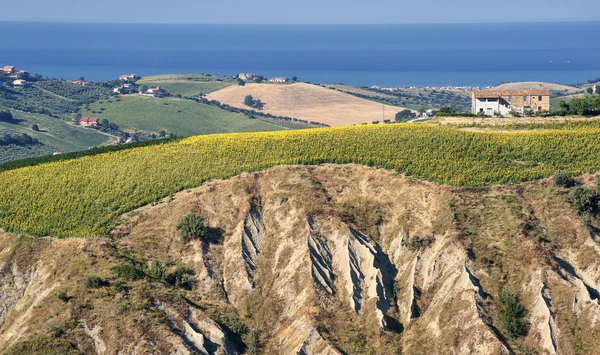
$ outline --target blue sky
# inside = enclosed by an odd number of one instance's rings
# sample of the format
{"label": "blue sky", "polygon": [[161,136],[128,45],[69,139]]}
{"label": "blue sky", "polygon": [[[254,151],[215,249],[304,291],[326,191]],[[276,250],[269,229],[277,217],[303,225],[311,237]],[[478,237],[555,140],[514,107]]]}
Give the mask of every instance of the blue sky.
{"label": "blue sky", "polygon": [[[288,0],[84,0],[1,0],[3,10],[0,14],[0,20],[7,21],[97,22],[125,23],[248,24],[371,24],[516,22],[573,21],[600,21],[600,0],[513,0],[493,1],[471,0]],[[11,10],[6,12],[8,3]]]}

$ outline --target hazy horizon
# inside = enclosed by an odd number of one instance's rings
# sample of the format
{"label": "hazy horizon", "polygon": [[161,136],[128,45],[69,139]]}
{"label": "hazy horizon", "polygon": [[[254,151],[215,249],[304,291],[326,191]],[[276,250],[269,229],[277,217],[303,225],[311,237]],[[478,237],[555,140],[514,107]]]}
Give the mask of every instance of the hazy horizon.
{"label": "hazy horizon", "polygon": [[505,0],[500,8],[495,3],[487,4],[477,0],[464,0],[457,2],[448,2],[444,0],[426,0],[418,2],[400,2],[393,0],[375,0],[368,2],[349,2],[345,0],[305,0],[301,2],[282,2],[278,0],[259,0],[252,2],[237,0],[222,0],[218,2],[200,2],[192,0],[172,0],[167,6],[160,0],[108,0],[102,1],[58,0],[51,2],[44,0],[22,0],[11,4],[11,11],[0,12],[0,21],[31,22],[67,22],[167,24],[278,25],[284,24],[309,25],[449,24],[565,22],[581,22],[600,21],[600,2],[596,0],[574,0],[567,4],[562,0],[533,0],[525,2],[518,0]]}

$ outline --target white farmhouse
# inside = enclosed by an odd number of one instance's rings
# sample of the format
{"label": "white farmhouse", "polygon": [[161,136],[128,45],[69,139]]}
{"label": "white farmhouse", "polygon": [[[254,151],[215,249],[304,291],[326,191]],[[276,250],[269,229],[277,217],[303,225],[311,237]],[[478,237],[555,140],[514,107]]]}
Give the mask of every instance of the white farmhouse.
{"label": "white farmhouse", "polygon": [[550,95],[549,90],[495,90],[475,90],[472,94],[472,112],[475,114],[483,114],[490,117],[496,113],[503,115],[509,115],[511,111],[523,113],[526,110],[536,111],[541,112],[550,110]]}

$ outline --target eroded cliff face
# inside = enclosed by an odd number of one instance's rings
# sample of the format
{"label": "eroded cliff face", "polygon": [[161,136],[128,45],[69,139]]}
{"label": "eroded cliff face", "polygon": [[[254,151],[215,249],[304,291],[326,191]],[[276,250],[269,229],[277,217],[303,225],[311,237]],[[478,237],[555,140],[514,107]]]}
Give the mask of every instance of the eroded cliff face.
{"label": "eroded cliff face", "polygon": [[[44,342],[78,352],[103,354],[126,353],[232,354],[245,353],[286,354],[488,354],[525,353],[531,348],[542,354],[600,353],[600,243],[596,228],[583,225],[568,204],[566,191],[546,180],[513,186],[474,190],[414,182],[385,171],[363,166],[328,166],[312,167],[282,167],[210,183],[126,215],[109,238],[90,240],[35,239],[3,235],[0,241],[0,351]],[[508,289],[517,294],[526,311],[522,316],[528,329],[518,338],[510,338],[500,322],[500,289]],[[198,213],[209,227],[206,239],[185,244],[181,241],[175,224],[188,212]],[[193,273],[193,291],[159,276],[157,263],[172,270],[177,263]],[[87,275],[99,275],[106,283],[95,289],[85,285]],[[114,268],[129,265],[129,274]]]}

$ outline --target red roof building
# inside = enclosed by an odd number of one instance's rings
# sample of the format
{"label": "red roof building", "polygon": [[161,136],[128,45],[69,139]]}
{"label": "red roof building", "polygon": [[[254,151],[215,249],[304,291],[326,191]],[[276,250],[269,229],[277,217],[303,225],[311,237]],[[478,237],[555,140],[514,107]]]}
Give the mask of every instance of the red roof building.
{"label": "red roof building", "polygon": [[80,125],[86,127],[90,127],[90,126],[94,127],[98,125],[99,123],[99,118],[91,117],[82,117],[80,120]]}

